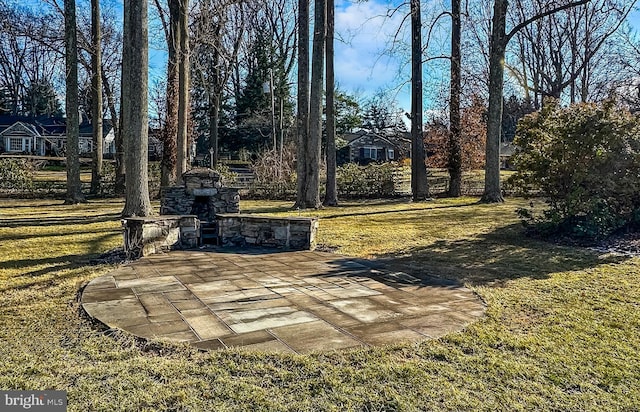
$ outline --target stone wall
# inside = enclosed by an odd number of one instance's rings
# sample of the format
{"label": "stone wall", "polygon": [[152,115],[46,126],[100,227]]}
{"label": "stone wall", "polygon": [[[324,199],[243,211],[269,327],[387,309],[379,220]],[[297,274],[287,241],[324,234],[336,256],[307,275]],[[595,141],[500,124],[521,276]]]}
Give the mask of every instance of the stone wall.
{"label": "stone wall", "polygon": [[213,170],[200,168],[191,170],[182,175],[184,186],[162,187],[160,217],[130,218],[123,220],[125,248],[128,258],[134,258],[178,248],[194,248],[199,246],[200,240],[225,246],[257,246],[296,250],[314,249],[318,222],[315,218],[285,218],[244,215],[240,215],[240,198],[238,189],[222,187],[221,176]]}
{"label": "stone wall", "polygon": [[[195,214],[202,220],[209,221],[213,221],[218,213],[239,213],[240,205],[240,198],[238,189],[232,188],[203,188],[191,189],[190,194],[185,186],[163,187],[161,193],[161,202],[160,215],[188,215]],[[205,201],[207,207],[199,210],[194,210],[196,199]]]}
{"label": "stone wall", "polygon": [[293,217],[283,218],[234,214],[218,214],[218,236],[222,246],[244,246],[248,245],[255,246],[271,247],[292,250],[311,250],[315,248],[318,225],[318,218],[297,218]]}
{"label": "stone wall", "polygon": [[165,187],[161,189],[161,215],[196,215],[201,221],[213,221],[217,213],[239,213],[239,206],[240,198],[238,189],[223,187],[220,174],[210,169],[204,168],[196,168],[186,172],[182,176],[184,186]]}
{"label": "stone wall", "polygon": [[175,249],[184,249],[197,247],[199,243],[200,229],[200,222],[197,216],[188,215],[185,216],[130,217],[122,220],[125,253],[129,259],[134,259],[151,254],[164,252]]}

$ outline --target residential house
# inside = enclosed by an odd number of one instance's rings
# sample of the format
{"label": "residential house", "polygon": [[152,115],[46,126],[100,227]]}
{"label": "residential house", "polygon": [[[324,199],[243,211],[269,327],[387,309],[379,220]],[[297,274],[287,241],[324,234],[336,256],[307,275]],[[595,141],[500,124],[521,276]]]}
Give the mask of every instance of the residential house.
{"label": "residential house", "polygon": [[42,144],[43,142],[35,126],[29,122],[21,121],[16,121],[6,125],[0,125],[0,152],[17,153],[41,153],[43,149]]}
{"label": "residential house", "polygon": [[[0,153],[31,154],[43,156],[63,156],[66,143],[66,119],[57,117],[47,117],[34,118],[18,116],[0,116]],[[93,149],[93,134],[92,125],[86,120],[80,125],[79,136],[79,151],[81,155],[89,155]],[[107,155],[115,153],[114,132],[110,120],[106,119],[103,123],[103,133],[104,139],[103,154]]]}
{"label": "residential house", "polygon": [[373,162],[379,162],[398,161],[410,157],[411,141],[407,133],[395,132],[397,133],[375,133],[362,130],[357,132],[348,134],[341,136],[347,141],[347,145],[339,151],[338,155],[339,163],[343,163],[352,162],[362,164],[367,164]]}
{"label": "residential house", "polygon": [[505,169],[510,170],[514,168],[511,161],[511,157],[515,154],[516,146],[511,142],[501,142],[500,147],[500,165],[501,169]]}

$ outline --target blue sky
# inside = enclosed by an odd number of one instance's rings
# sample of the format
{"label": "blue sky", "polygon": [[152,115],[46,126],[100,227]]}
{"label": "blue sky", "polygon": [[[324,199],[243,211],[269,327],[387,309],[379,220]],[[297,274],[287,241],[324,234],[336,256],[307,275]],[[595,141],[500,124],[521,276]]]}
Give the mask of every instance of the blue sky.
{"label": "blue sky", "polygon": [[[400,4],[400,0],[370,0],[364,1],[336,0],[336,29],[335,60],[336,80],[339,88],[352,94],[363,100],[380,91],[386,92],[396,100],[397,106],[405,111],[410,111],[410,69],[407,45],[408,41],[409,21],[404,21],[403,29],[398,32],[407,11],[407,6],[399,12],[388,18],[388,11],[395,4]],[[448,78],[448,70],[441,70],[442,63],[425,65],[425,111],[442,109],[435,106],[433,95],[446,89]],[[157,49],[150,48],[150,80],[164,77],[166,66],[166,51]],[[432,5],[436,7],[448,7],[448,0],[423,0],[423,10]],[[636,10],[630,17],[630,21],[635,30],[640,30],[640,11]],[[390,41],[395,36],[399,43],[394,45]],[[119,4],[122,0],[113,0]]]}
{"label": "blue sky", "polygon": [[[410,110],[409,57],[401,52],[396,56],[387,56],[381,55],[388,45],[389,40],[395,33],[403,17],[401,12],[391,18],[384,18],[388,9],[388,3],[382,0],[372,0],[364,2],[337,1],[336,32],[344,33],[345,41],[336,43],[336,79],[342,89],[364,96],[380,90],[388,90],[396,99],[398,106],[406,111]],[[425,64],[425,110],[439,110],[429,97],[429,93],[436,93],[439,91],[430,89],[427,83],[446,86],[449,72]],[[630,16],[630,23],[635,30],[640,30],[640,12],[636,9]],[[408,39],[407,32],[410,21],[405,21],[404,39]],[[433,3],[433,0],[427,0],[426,3]]]}
{"label": "blue sky", "polygon": [[[336,78],[339,88],[364,99],[379,91],[388,91],[391,96],[395,98],[398,106],[406,111],[410,110],[409,57],[406,48],[409,26],[409,21],[404,21],[404,30],[399,32],[398,38],[401,43],[392,47],[389,41],[396,35],[407,8],[387,18],[388,11],[393,3],[398,4],[400,0],[374,0],[362,1],[336,0],[336,53],[335,60]],[[448,71],[429,65],[425,65],[425,110],[440,109],[436,107],[430,107],[430,93],[437,93],[439,89],[446,88]],[[163,77],[166,66],[166,51],[150,48],[150,80]],[[637,8],[630,17],[630,21],[635,30],[640,30],[640,12]],[[443,0],[423,0],[423,11],[430,4],[441,5]],[[41,0],[7,0],[18,1],[22,4],[38,4]],[[111,0],[115,3],[122,4],[122,0]]]}

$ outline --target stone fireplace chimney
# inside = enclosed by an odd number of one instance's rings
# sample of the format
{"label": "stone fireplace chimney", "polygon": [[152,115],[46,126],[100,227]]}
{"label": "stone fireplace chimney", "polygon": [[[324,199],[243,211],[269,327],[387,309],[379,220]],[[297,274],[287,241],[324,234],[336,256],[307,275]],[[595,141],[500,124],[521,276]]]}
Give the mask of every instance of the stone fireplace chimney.
{"label": "stone fireplace chimney", "polygon": [[206,168],[195,168],[183,174],[184,186],[162,187],[161,196],[161,207],[160,214],[165,215],[196,215],[202,222],[213,222],[217,213],[239,213],[239,196],[238,189],[223,187],[221,175],[213,170]]}

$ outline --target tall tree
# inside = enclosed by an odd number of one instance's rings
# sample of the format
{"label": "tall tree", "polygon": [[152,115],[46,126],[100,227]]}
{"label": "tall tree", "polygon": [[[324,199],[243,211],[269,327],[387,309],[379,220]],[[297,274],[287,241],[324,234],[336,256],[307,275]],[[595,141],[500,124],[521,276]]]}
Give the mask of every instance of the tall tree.
{"label": "tall tree", "polygon": [[102,80],[111,119],[112,126],[114,131],[115,155],[115,170],[114,193],[119,196],[125,196],[125,169],[124,148],[124,144],[121,125],[121,117],[116,106],[116,97],[110,80],[103,70]]}
{"label": "tall tree", "polygon": [[92,34],[91,39],[92,43],[91,66],[91,86],[92,118],[93,144],[93,158],[91,188],[91,193],[96,194],[100,192],[101,186],[103,163],[103,95],[101,61],[101,35],[100,4],[100,0],[91,0],[91,22]]}
{"label": "tall tree", "polygon": [[75,0],[64,0],[65,30],[66,81],[66,108],[67,126],[66,130],[67,138],[66,148],[67,176],[67,191],[65,200],[65,204],[76,204],[85,200],[81,190],[79,152],[79,118],[78,103],[79,99],[78,92],[78,64],[77,47],[76,24],[76,11]]}
{"label": "tall tree", "polygon": [[[64,8],[59,6],[59,15],[52,16],[47,9],[36,12],[15,2],[0,2],[0,62],[0,88],[7,94],[7,105],[12,115],[43,115],[57,115],[58,109],[55,99],[55,92],[51,86],[57,75],[65,72],[64,65],[65,52],[64,41],[64,31],[58,28],[65,25],[60,19],[64,18]],[[50,41],[45,33],[54,32],[54,39]]]}
{"label": "tall tree", "polygon": [[488,203],[504,202],[500,186],[500,143],[503,106],[504,72],[504,64],[506,47],[513,36],[526,26],[540,19],[566,9],[587,3],[590,0],[582,0],[568,3],[542,11],[517,24],[507,33],[506,26],[508,0],[495,0],[494,3],[489,55],[489,103],[487,125],[486,161],[485,172],[485,187],[481,201]]}
{"label": "tall tree", "polygon": [[297,96],[297,122],[296,126],[297,134],[297,162],[296,166],[297,178],[297,195],[295,207],[300,208],[305,208],[305,192],[307,184],[307,148],[309,132],[309,25],[309,0],[299,0],[298,7],[298,61],[297,84],[298,91]]}
{"label": "tall tree", "polygon": [[338,206],[337,192],[336,171],[337,167],[336,152],[336,141],[335,96],[334,50],[335,14],[335,9],[334,0],[326,0],[327,18],[326,53],[326,157],[327,172],[325,197],[322,205],[329,206]]}
{"label": "tall tree", "polygon": [[460,0],[452,0],[451,5],[452,30],[451,31],[451,63],[450,72],[449,129],[448,158],[448,169],[450,178],[449,191],[449,196],[456,197],[461,196],[462,178],[462,159],[461,136],[460,102],[461,90],[461,21]]}
{"label": "tall tree", "polygon": [[122,124],[121,128],[125,147],[126,181],[126,202],[122,213],[123,217],[134,216],[148,216],[152,212],[150,203],[148,185],[148,99],[147,95],[148,85],[148,27],[147,4],[146,0],[124,0],[124,19],[122,77]]}
{"label": "tall tree", "polygon": [[[590,2],[543,18],[525,27],[514,36],[513,58],[505,67],[525,91],[525,96],[534,102],[537,109],[541,105],[543,96],[552,96],[556,98],[565,98],[572,103],[606,97],[610,92],[612,84],[627,75],[622,67],[617,65],[619,58],[615,54],[621,43],[620,29],[624,24],[628,15],[634,8],[635,1],[619,0],[591,0]],[[518,19],[525,20],[530,9],[535,8],[534,0],[516,0],[513,7]]]}
{"label": "tall tree", "polygon": [[309,109],[309,134],[306,149],[306,184],[304,190],[304,208],[317,208],[321,207],[320,198],[320,171],[322,128],[322,111],[325,49],[326,29],[326,0],[315,0],[314,30],[312,56],[311,87]]}
{"label": "tall tree", "polygon": [[195,23],[194,34],[192,38],[192,56],[191,63],[193,75],[192,92],[199,95],[193,99],[194,117],[200,124],[200,130],[206,130],[208,137],[208,148],[211,155],[210,163],[215,169],[219,159],[219,127],[223,102],[225,97],[225,88],[232,72],[232,66],[238,64],[238,53],[241,47],[247,23],[244,18],[245,4],[221,4],[214,0],[205,0],[198,3],[198,9],[194,19]]}
{"label": "tall tree", "polygon": [[428,196],[428,186],[423,135],[422,85],[422,25],[420,0],[411,0],[410,4],[411,22],[411,59],[412,63],[411,80],[411,169],[411,175],[412,197],[414,201],[425,200]]}
{"label": "tall tree", "polygon": [[179,19],[178,30],[179,34],[178,65],[178,122],[177,145],[177,178],[178,183],[182,183],[182,174],[187,171],[189,154],[188,150],[189,144],[188,127],[190,107],[189,106],[189,73],[190,69],[189,32],[189,4],[188,0],[180,0]]}
{"label": "tall tree", "polygon": [[180,40],[179,18],[180,14],[180,0],[168,0],[168,17],[158,0],[154,0],[156,8],[161,20],[167,46],[168,55],[167,62],[166,103],[165,119],[162,124],[161,137],[163,147],[161,163],[161,186],[166,187],[176,183],[177,163],[178,106],[179,83],[178,64],[178,52]]}

